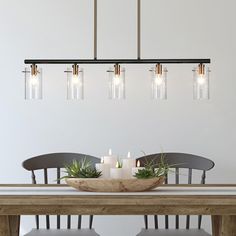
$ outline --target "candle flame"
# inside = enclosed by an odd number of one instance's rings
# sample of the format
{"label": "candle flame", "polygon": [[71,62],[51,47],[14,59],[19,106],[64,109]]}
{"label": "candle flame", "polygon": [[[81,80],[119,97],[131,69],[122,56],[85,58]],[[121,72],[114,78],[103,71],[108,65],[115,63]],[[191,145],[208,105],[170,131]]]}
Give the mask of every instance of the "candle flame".
{"label": "candle flame", "polygon": [[129,152],[128,151],[127,157],[130,158],[131,157],[131,153]]}
{"label": "candle flame", "polygon": [[140,167],[140,161],[138,159],[137,163],[137,167]]}
{"label": "candle flame", "polygon": [[109,152],[109,156],[113,155],[112,154],[112,149],[110,147]]}
{"label": "candle flame", "polygon": [[116,164],[116,168],[119,168],[119,162],[117,160]]}
{"label": "candle flame", "polygon": [[101,157],[101,163],[104,163],[104,157]]}

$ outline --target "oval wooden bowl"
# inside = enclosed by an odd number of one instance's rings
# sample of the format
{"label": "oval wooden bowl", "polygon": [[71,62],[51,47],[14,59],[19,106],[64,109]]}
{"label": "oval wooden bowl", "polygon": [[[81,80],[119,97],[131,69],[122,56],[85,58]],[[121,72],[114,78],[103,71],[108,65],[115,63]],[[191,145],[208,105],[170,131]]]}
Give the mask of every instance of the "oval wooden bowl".
{"label": "oval wooden bowl", "polygon": [[163,177],[156,177],[158,178],[144,179],[111,179],[83,178],[67,178],[66,181],[67,184],[74,188],[82,191],[97,192],[136,192],[147,191],[155,188],[162,184],[163,184],[165,178]]}

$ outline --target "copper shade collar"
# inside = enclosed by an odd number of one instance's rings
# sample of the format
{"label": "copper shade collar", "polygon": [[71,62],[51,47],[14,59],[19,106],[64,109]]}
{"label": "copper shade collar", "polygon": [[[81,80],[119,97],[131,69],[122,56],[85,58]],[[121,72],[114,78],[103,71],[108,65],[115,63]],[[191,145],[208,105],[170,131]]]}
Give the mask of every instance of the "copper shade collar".
{"label": "copper shade collar", "polygon": [[38,73],[37,65],[36,64],[32,64],[31,67],[31,74],[32,76],[36,76]]}
{"label": "copper shade collar", "polygon": [[156,66],[155,71],[156,75],[162,75],[163,70],[162,69],[162,65],[158,63]]}
{"label": "copper shade collar", "polygon": [[115,64],[114,67],[114,71],[115,75],[120,75],[120,70],[121,72],[120,65],[119,64]]}
{"label": "copper shade collar", "polygon": [[205,65],[203,64],[199,64],[198,67],[198,74],[200,75],[204,75],[205,73]]}
{"label": "copper shade collar", "polygon": [[72,71],[73,75],[78,75],[79,73],[79,65],[78,64],[74,64],[73,66],[72,64],[72,68],[73,70]]}

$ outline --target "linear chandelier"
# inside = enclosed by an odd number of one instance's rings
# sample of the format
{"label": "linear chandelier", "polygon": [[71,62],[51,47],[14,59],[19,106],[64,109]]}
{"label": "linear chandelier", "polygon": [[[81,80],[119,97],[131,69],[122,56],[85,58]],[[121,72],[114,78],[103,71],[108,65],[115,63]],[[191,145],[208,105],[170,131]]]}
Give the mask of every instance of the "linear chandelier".
{"label": "linear chandelier", "polygon": [[109,76],[109,99],[125,99],[125,69],[120,65],[129,64],[148,64],[153,66],[149,71],[151,78],[151,95],[153,99],[162,100],[167,99],[167,68],[163,67],[163,64],[198,64],[193,70],[194,77],[193,78],[193,89],[194,99],[209,99],[209,76],[210,70],[204,66],[212,61],[208,58],[204,59],[141,59],[141,0],[137,0],[137,59],[97,59],[97,0],[94,0],[94,59],[25,59],[24,64],[31,64],[30,68],[25,68],[24,72],[25,74],[25,99],[42,99],[42,68],[37,67],[40,64],[70,64],[73,66],[65,71],[67,74],[67,99],[72,100],[79,100],[84,99],[84,86],[83,69],[79,67],[82,64],[110,64],[115,66],[109,68],[108,72]]}

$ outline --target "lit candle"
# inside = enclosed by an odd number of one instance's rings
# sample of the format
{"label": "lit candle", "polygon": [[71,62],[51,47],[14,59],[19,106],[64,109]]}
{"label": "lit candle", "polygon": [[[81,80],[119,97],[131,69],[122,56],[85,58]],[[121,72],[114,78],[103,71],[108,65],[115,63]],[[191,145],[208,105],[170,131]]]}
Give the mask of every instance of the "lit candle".
{"label": "lit candle", "polygon": [[137,166],[132,168],[132,176],[134,177],[137,172],[138,174],[138,171],[144,169],[144,167],[140,167],[140,162],[138,159],[137,164]]}
{"label": "lit candle", "polygon": [[104,164],[104,159],[102,156],[101,161],[101,163],[96,163],[96,170],[101,172],[102,174],[100,178],[109,178],[110,176],[110,165],[108,164]]}
{"label": "lit candle", "polygon": [[132,176],[132,168],[135,167],[135,161],[132,157],[131,159],[131,154],[132,153],[128,152],[127,156],[128,157],[122,160],[123,165],[122,166],[123,170],[124,178],[131,178]]}
{"label": "lit candle", "polygon": [[109,152],[108,156],[104,156],[103,159],[104,157],[104,164],[106,164],[110,165],[111,169],[112,168],[116,167],[117,157],[113,155],[112,154],[112,150],[110,149],[109,148]]}
{"label": "lit candle", "polygon": [[110,178],[116,179],[120,179],[123,178],[123,172],[122,168],[117,168],[119,167],[119,163],[117,161],[116,166],[115,168],[111,168],[110,171]]}

